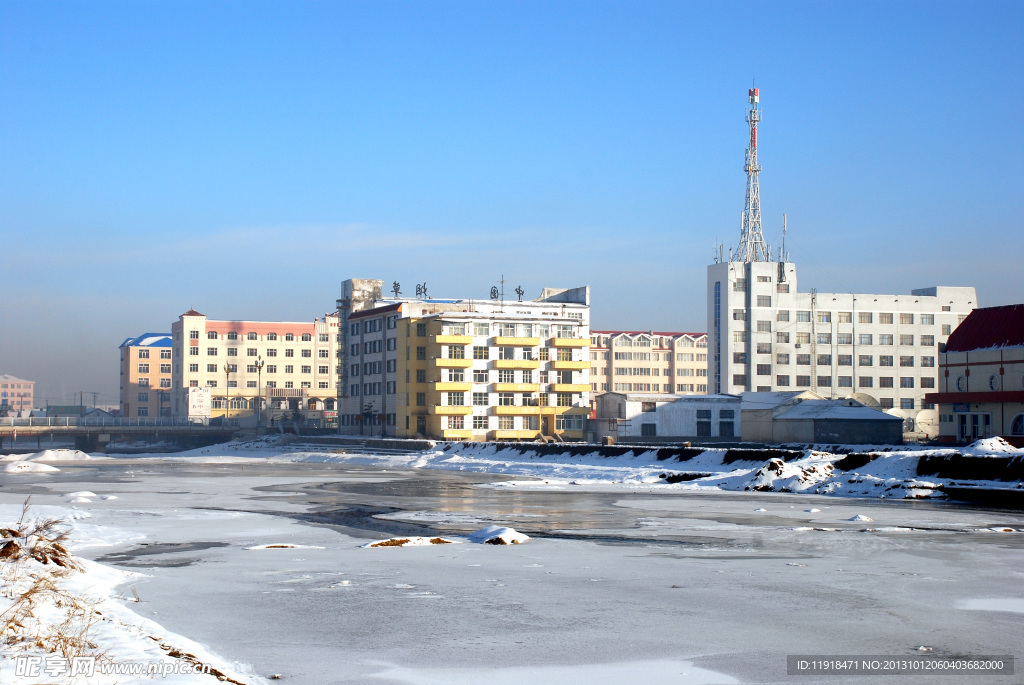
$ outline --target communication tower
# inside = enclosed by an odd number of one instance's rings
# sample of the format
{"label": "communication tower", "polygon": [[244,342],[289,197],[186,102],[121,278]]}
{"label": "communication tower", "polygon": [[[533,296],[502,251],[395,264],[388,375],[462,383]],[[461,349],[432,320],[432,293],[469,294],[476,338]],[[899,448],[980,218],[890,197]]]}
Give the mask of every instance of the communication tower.
{"label": "communication tower", "polygon": [[760,205],[758,176],[761,168],[757,160],[757,126],[761,119],[759,107],[759,88],[751,88],[748,92],[750,106],[746,118],[749,128],[749,145],[746,151],[745,169],[747,178],[745,207],[742,215],[741,238],[735,256],[735,260],[744,262],[763,261],[771,261],[770,249],[763,236]]}

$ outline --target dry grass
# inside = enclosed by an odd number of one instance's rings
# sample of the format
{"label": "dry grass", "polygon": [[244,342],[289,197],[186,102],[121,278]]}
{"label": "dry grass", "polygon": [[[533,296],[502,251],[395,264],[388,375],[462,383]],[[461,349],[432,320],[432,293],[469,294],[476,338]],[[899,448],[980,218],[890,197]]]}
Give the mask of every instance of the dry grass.
{"label": "dry grass", "polygon": [[452,544],[452,542],[440,537],[430,538],[429,542],[432,544]]}
{"label": "dry grass", "polygon": [[371,544],[370,547],[380,547],[403,546],[409,543],[411,541],[406,538],[395,538]]}

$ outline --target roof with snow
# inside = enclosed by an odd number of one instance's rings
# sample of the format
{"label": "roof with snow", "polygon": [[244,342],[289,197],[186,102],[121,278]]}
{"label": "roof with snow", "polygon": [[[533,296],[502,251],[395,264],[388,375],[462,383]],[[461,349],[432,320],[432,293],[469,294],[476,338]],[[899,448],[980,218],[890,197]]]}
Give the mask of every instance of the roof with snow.
{"label": "roof with snow", "polygon": [[26,383],[34,383],[34,381],[30,381],[12,376],[7,374],[0,374],[0,381],[7,383],[7,382]]}
{"label": "roof with snow", "polygon": [[851,420],[902,421],[901,417],[891,415],[863,405],[855,400],[847,399],[824,400],[806,399],[777,415],[775,420],[795,420],[818,419]]}
{"label": "roof with snow", "polygon": [[967,317],[950,335],[946,344],[946,352],[963,352],[977,350],[999,348],[1024,347],[1024,304],[1009,305],[974,309]]}
{"label": "roof with snow", "polygon": [[790,391],[760,392],[748,391],[739,394],[742,400],[741,410],[762,410],[773,409],[781,405],[789,403],[799,398],[814,399],[825,399],[815,393],[806,391]]}
{"label": "roof with snow", "polygon": [[119,347],[172,347],[172,338],[170,333],[146,333],[138,337],[126,339]]}

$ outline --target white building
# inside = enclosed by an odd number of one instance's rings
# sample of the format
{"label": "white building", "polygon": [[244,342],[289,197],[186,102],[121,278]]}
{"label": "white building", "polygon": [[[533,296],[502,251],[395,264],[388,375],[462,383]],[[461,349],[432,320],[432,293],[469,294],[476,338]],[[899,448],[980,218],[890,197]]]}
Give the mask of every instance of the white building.
{"label": "white building", "polygon": [[730,395],[674,395],[606,392],[596,398],[596,439],[611,437],[617,441],[630,442],[678,440],[738,440],[741,433],[741,398]]}
{"label": "white building", "polygon": [[853,396],[906,419],[918,419],[923,409],[934,413],[934,405],[925,402],[924,395],[936,389],[938,351],[953,329],[978,305],[974,287],[935,287],[913,290],[907,295],[798,292],[796,265],[790,262],[754,261],[724,261],[708,266],[708,324],[709,392],[735,394],[750,391],[812,390],[827,399]]}

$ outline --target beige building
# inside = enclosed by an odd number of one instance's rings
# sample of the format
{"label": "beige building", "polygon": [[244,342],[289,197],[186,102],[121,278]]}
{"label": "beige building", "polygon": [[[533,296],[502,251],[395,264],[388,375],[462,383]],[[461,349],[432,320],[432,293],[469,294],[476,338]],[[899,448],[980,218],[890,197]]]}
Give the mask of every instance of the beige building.
{"label": "beige building", "polygon": [[10,375],[2,374],[0,378],[0,407],[20,415],[33,409],[34,395],[34,382],[21,379]]}
{"label": "beige building", "polygon": [[708,390],[707,369],[707,337],[705,333],[625,331],[592,331],[590,335],[590,376],[591,390],[595,395],[606,392],[680,394],[706,394]]}
{"label": "beige building", "polygon": [[261,398],[262,405],[268,413],[302,410],[307,418],[330,426],[336,417],[336,379],[338,371],[338,316],[332,313],[310,323],[213,320],[191,309],[172,325],[173,370],[172,389],[173,416],[197,415],[195,407],[190,408],[188,388],[210,388],[208,416],[253,419]]}
{"label": "beige building", "polygon": [[126,339],[120,346],[120,411],[122,417],[167,417],[171,416],[172,354],[171,334],[166,333],[146,333],[138,337]]}
{"label": "beige building", "polygon": [[939,355],[938,392],[927,395],[927,401],[939,405],[939,440],[946,442],[969,442],[982,438],[1005,436],[1015,443],[1024,445],[1024,304],[975,309],[951,334]]}

